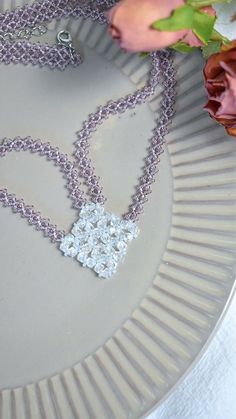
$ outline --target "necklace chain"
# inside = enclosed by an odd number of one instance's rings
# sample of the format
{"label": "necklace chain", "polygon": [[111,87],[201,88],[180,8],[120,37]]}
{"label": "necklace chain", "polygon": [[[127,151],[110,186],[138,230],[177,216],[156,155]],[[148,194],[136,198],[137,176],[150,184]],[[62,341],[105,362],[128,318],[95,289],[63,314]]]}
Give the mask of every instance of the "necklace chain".
{"label": "necklace chain", "polygon": [[5,32],[0,30],[0,41],[7,41],[5,40],[11,41],[24,40],[28,40],[32,37],[40,37],[47,33],[48,29],[45,25],[38,25],[31,28],[27,28],[20,29],[10,32]]}
{"label": "necklace chain", "polygon": [[169,51],[161,51],[160,53],[151,53],[151,69],[149,79],[146,84],[142,89],[138,89],[134,94],[130,94],[125,97],[113,102],[109,102],[105,105],[100,107],[95,113],[90,114],[88,120],[83,123],[83,128],[79,131],[76,146],[75,156],[78,161],[80,173],[89,189],[93,202],[105,204],[106,199],[102,193],[102,189],[98,178],[95,174],[95,170],[89,157],[89,140],[92,134],[102,122],[112,115],[122,113],[138,105],[146,102],[148,98],[152,96],[158,83],[163,83],[163,88],[160,115],[157,126],[154,130],[150,143],[147,154],[144,160],[144,165],[142,169],[142,173],[136,186],[129,209],[122,217],[136,222],[143,210],[148,195],[151,191],[151,185],[155,180],[156,174],[158,170],[159,156],[163,151],[164,137],[167,132],[169,124],[174,112],[174,105],[176,96],[175,87],[175,70],[173,66],[173,54]]}
{"label": "necklace chain", "polygon": [[102,24],[106,23],[107,19],[102,11],[97,8],[92,2],[85,5],[81,5],[81,2],[68,0],[38,0],[40,1],[35,1],[30,5],[26,5],[22,7],[19,7],[11,11],[7,11],[3,13],[0,13],[0,27],[3,32],[11,32],[17,30],[17,29],[32,28],[39,24],[40,25],[51,22],[53,19],[70,18],[79,18],[77,17],[89,18]]}
{"label": "necklace chain", "polygon": [[[78,174],[84,178],[92,202],[103,204],[106,200],[103,195],[101,186],[89,156],[89,140],[92,134],[102,122],[112,115],[119,114],[140,104],[146,102],[148,98],[154,94],[156,86],[162,82],[163,88],[159,121],[153,132],[144,165],[129,208],[123,216],[126,220],[137,221],[139,216],[143,211],[144,205],[151,190],[151,185],[155,181],[160,155],[163,151],[164,137],[168,130],[168,126],[174,113],[173,107],[175,100],[175,71],[173,67],[173,59],[172,52],[163,49],[163,51],[151,54],[151,69],[149,78],[145,86],[134,93],[115,101],[111,101],[104,105],[99,107],[95,113],[90,114],[88,119],[83,124],[83,128],[79,131],[75,155],[79,168],[79,173],[75,169],[73,163],[69,162],[68,157],[63,155],[49,144],[45,144],[29,139],[22,139],[18,137],[13,140],[5,140],[0,147],[0,157],[5,156],[6,152],[16,150],[27,150],[45,155],[49,160],[53,160],[64,172],[68,181],[68,187],[76,208],[80,208],[85,200],[79,187]],[[13,11],[0,14],[0,31],[22,37],[40,33],[40,27],[44,32],[43,24],[55,18],[70,17],[88,17],[100,23],[105,23],[106,19],[101,11],[89,5],[83,8],[77,2],[72,5],[69,0],[41,0]],[[35,225],[38,230],[42,230],[52,240],[59,241],[64,233],[59,230],[48,221],[45,228],[45,220],[38,212],[34,223],[25,210],[27,205],[4,189],[0,189],[0,201],[6,206],[10,206],[15,212],[19,212],[23,217],[27,218],[29,223]],[[72,168],[69,172],[64,171],[65,167]],[[28,32],[29,27],[33,28]]]}

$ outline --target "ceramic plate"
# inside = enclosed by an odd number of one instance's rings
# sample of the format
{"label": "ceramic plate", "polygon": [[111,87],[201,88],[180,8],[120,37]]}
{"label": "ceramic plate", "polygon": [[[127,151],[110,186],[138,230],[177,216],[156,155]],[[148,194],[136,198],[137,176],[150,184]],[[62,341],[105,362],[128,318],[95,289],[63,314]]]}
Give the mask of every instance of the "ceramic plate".
{"label": "ceramic plate", "polygon": [[[76,261],[63,257],[57,248],[7,208],[0,208],[1,254],[1,283],[0,306],[1,339],[0,354],[0,416],[4,419],[13,418],[32,419],[141,418],[164,398],[195,361],[209,340],[229,301],[235,276],[236,188],[236,142],[225,134],[224,129],[214,123],[202,109],[206,99],[203,87],[201,57],[197,54],[193,56],[176,56],[175,64],[178,72],[178,97],[175,116],[161,160],[158,178],[140,223],[141,235],[131,245],[127,256],[114,279],[101,281],[90,271],[80,267]],[[0,117],[1,137],[26,136],[47,140],[69,155],[73,153],[76,134],[85,118],[99,105],[133,91],[144,84],[149,70],[149,59],[122,53],[112,42],[103,26],[80,19],[76,22],[64,21],[59,24],[51,23],[48,38],[53,43],[58,30],[70,27],[76,46],[82,50],[85,60],[81,67],[60,72],[21,66],[0,66]],[[107,209],[120,215],[127,208],[137,180],[151,133],[159,114],[160,89],[150,102],[120,116],[111,118],[102,125],[91,141],[91,154],[108,199]],[[27,153],[14,153],[1,160],[0,171],[1,184],[34,205],[62,229],[68,230],[78,215],[72,208],[66,192],[64,178],[49,162]],[[1,7],[10,6],[6,0]]]}

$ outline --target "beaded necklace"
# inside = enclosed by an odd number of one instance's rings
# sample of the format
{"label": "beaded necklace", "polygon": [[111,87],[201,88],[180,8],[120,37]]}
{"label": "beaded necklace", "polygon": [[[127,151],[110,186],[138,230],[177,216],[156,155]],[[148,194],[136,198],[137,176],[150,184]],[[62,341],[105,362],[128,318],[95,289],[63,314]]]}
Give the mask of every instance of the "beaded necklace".
{"label": "beaded necklace", "polygon": [[[0,157],[4,157],[10,151],[29,151],[45,157],[59,167],[67,181],[67,188],[75,208],[79,209],[79,218],[73,225],[71,231],[67,234],[54,225],[31,206],[25,204],[23,200],[16,197],[5,189],[0,189],[0,201],[2,205],[10,207],[14,213],[18,213],[53,242],[58,242],[60,249],[64,255],[77,259],[82,266],[92,268],[100,278],[111,278],[117,270],[118,264],[125,256],[128,243],[138,236],[139,230],[136,223],[143,210],[148,195],[151,191],[151,186],[155,179],[158,169],[159,157],[163,151],[164,137],[167,131],[174,112],[173,108],[176,94],[175,89],[175,71],[173,67],[173,57],[171,52],[166,50],[150,54],[151,62],[151,69],[149,78],[144,87],[115,101],[111,101],[100,107],[83,122],[83,128],[79,131],[74,155],[76,164],[69,160],[68,156],[63,154],[56,148],[39,140],[34,140],[30,137],[24,138],[4,139],[0,147]],[[161,83],[163,87],[159,119],[151,139],[144,165],[128,210],[121,217],[107,212],[104,207],[106,200],[102,192],[102,187],[89,158],[89,141],[92,134],[102,122],[111,116],[122,113],[144,102],[155,93],[156,86]],[[25,6],[14,11],[0,14],[0,31],[14,31],[33,28],[55,18],[60,19],[64,17],[88,17],[103,24],[106,20],[102,12],[91,6],[82,7],[68,0],[36,1],[30,6]],[[68,48],[64,49],[65,59],[60,55],[60,65],[55,64],[49,68],[65,68],[64,64],[68,62],[69,57],[72,64],[75,64],[75,56],[70,39],[64,30],[62,38],[68,37],[70,44],[66,44]],[[9,62],[14,62],[15,52],[25,43],[20,41],[19,46],[15,45],[13,49],[14,53],[9,53]],[[78,176],[82,177],[87,187],[87,199],[81,188]],[[34,64],[41,63],[40,58],[35,54]],[[34,49],[34,44],[30,44],[30,48]]]}

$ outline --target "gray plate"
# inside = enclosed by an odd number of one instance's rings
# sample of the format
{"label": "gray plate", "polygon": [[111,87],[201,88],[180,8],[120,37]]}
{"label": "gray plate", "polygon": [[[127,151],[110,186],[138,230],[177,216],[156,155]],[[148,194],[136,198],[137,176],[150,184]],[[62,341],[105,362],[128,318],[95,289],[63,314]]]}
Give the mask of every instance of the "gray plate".
{"label": "gray plate", "polygon": [[[165,396],[192,364],[210,337],[229,300],[235,275],[236,145],[234,140],[226,136],[224,130],[213,122],[202,109],[205,99],[202,78],[202,63],[199,55],[188,57],[178,55],[175,60],[178,71],[178,92],[177,111],[161,162],[158,178],[140,223],[141,235],[130,247],[126,260],[113,280],[99,281],[92,272],[80,267],[77,262],[62,256],[59,250],[7,208],[0,208],[1,253],[1,281],[0,316],[1,337],[0,358],[0,378],[1,392],[0,415],[4,418],[36,419],[47,418],[137,418],[143,415]],[[85,56],[85,63],[78,69],[68,69],[64,73],[19,66],[0,67],[0,116],[1,136],[29,135],[49,141],[71,156],[74,150],[75,133],[89,113],[108,100],[117,98],[142,86],[147,76],[150,62],[135,55],[123,54],[111,41],[103,26],[80,20],[72,23],[62,22],[59,27],[50,26],[50,37],[53,42],[57,31],[68,26]],[[127,208],[158,113],[159,91],[150,103],[116,118],[108,119],[91,140],[91,153],[108,199],[107,209],[120,215]],[[68,230],[78,215],[71,207],[61,174],[48,162],[26,153],[18,153],[1,160],[0,170],[1,184],[34,205],[60,227]]]}

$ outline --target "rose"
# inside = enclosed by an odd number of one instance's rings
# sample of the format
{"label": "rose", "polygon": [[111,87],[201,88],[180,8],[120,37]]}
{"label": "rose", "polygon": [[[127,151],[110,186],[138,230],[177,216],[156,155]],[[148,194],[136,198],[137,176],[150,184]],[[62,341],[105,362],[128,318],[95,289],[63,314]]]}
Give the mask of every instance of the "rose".
{"label": "rose", "polygon": [[[175,9],[185,5],[185,0],[122,0],[113,7],[107,12],[107,16],[110,23],[109,31],[113,39],[117,40],[121,48],[130,51],[152,51],[167,47],[176,43],[181,40],[188,45],[197,47],[203,45],[199,38],[190,29],[186,29],[175,31],[159,31],[151,27],[154,21],[160,20],[169,17]],[[211,7],[205,7],[200,10],[210,15],[215,15],[215,10]]]}
{"label": "rose", "polygon": [[223,46],[221,52],[211,55],[205,66],[204,70],[205,86],[207,90],[209,99],[205,109],[209,112],[210,116],[216,120],[221,124],[224,125],[228,133],[233,136],[236,136],[236,40],[227,45]]}

